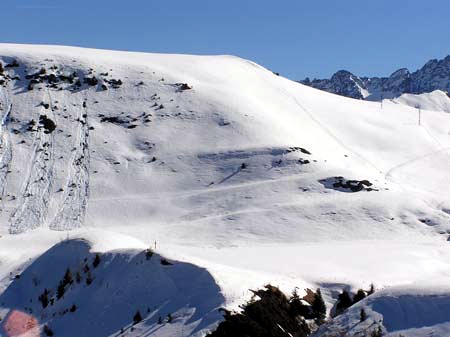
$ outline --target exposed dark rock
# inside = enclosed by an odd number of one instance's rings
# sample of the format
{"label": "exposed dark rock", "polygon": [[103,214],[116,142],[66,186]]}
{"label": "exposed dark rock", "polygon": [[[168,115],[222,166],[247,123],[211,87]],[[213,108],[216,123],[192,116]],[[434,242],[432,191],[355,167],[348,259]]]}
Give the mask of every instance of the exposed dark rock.
{"label": "exposed dark rock", "polygon": [[49,134],[53,132],[56,128],[56,124],[50,119],[46,116],[48,115],[40,115],[39,119],[39,123],[45,129],[44,133]]}
{"label": "exposed dark rock", "polygon": [[179,92],[192,89],[192,86],[188,85],[190,84],[184,83],[176,83],[175,86],[177,87],[177,91],[179,91]]}
{"label": "exposed dark rock", "polygon": [[323,184],[327,188],[345,192],[358,192],[363,190],[368,191],[378,191],[370,186],[374,185],[370,181],[366,180],[347,180],[341,176],[332,177],[320,180],[319,182]]}
{"label": "exposed dark rock", "polygon": [[92,77],[88,77],[84,78],[84,82],[86,83],[90,86],[96,86],[98,83],[98,79],[94,76]]}

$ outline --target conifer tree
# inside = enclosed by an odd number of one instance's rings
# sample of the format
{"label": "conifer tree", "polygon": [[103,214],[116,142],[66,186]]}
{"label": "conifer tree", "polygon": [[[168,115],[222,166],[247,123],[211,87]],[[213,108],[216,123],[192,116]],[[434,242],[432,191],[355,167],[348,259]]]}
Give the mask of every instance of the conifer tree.
{"label": "conifer tree", "polygon": [[133,317],[133,321],[135,325],[136,324],[142,321],[142,317],[140,312],[139,309]]}
{"label": "conifer tree", "polygon": [[67,269],[64,276],[63,280],[64,286],[69,285],[73,283],[73,278],[71,272],[69,268],[67,268]]}
{"label": "conifer tree", "polygon": [[96,268],[97,268],[97,267],[100,263],[101,262],[100,255],[97,253],[94,259],[93,263],[93,267]]}
{"label": "conifer tree", "polygon": [[371,283],[370,288],[369,292],[368,290],[368,295],[370,295],[374,293],[375,291],[375,287],[373,283]]}
{"label": "conifer tree", "polygon": [[337,314],[339,314],[343,312],[345,310],[352,305],[352,300],[347,290],[343,290],[341,294],[338,295],[338,301],[336,306],[337,312]]}
{"label": "conifer tree", "polygon": [[89,285],[93,282],[93,279],[90,271],[88,271],[87,274],[86,280],[86,284]]}
{"label": "conifer tree", "polygon": [[318,288],[314,296],[314,299],[312,304],[312,308],[314,316],[319,322],[326,318],[326,306],[321,293],[320,288]]}
{"label": "conifer tree", "polygon": [[366,320],[367,319],[367,315],[363,307],[360,311],[360,322],[362,322]]}
{"label": "conifer tree", "polygon": [[360,301],[366,297],[366,294],[364,290],[360,289],[359,289],[355,295],[353,299],[353,304],[354,304]]}

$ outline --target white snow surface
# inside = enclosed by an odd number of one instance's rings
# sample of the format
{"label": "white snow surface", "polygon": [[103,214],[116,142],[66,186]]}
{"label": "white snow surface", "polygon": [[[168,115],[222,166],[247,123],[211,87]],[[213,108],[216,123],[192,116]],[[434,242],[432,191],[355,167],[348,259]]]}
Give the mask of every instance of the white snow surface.
{"label": "white snow surface", "polygon": [[392,101],[420,109],[424,110],[441,111],[450,113],[450,99],[449,95],[445,92],[438,90],[429,93],[425,93],[417,95],[413,94],[404,94],[396,98]]}
{"label": "white snow surface", "polygon": [[[450,331],[450,310],[444,310],[437,320],[422,319],[413,313],[399,323],[387,323],[398,293],[389,292],[392,286],[417,305],[428,306],[425,292],[434,288],[446,306],[450,295],[433,281],[450,282],[450,253],[447,240],[450,229],[450,114],[441,105],[444,93],[403,97],[381,103],[350,99],[320,91],[283,78],[250,61],[232,56],[198,56],[134,53],[66,47],[0,44],[0,60],[4,66],[16,59],[20,66],[4,68],[10,79],[0,89],[1,108],[0,189],[0,273],[4,302],[0,304],[0,317],[10,315],[12,311],[31,307],[41,326],[46,322],[58,331],[57,336],[88,336],[86,330],[76,330],[87,315],[109,314],[114,323],[106,328],[91,322],[97,336],[117,335],[122,327],[128,326],[127,336],[178,336],[201,335],[219,321],[218,307],[235,308],[251,296],[249,290],[271,283],[288,292],[294,288],[321,287],[330,306],[337,289],[367,287],[372,282],[384,290],[371,301],[373,310],[384,315],[387,331],[413,331],[419,327],[438,327],[436,337]],[[41,318],[38,304],[26,305],[27,295],[36,299],[43,289],[21,285],[36,277],[53,288],[68,266],[78,267],[80,259],[102,251],[111,266],[100,269],[97,279],[111,280],[119,273],[121,277],[107,290],[74,287],[61,304],[76,302],[79,309],[74,313],[72,329],[65,329],[67,315]],[[47,74],[76,72],[82,83],[78,89],[66,82],[54,87],[40,82],[30,91],[24,75],[37,73],[43,67]],[[156,252],[175,262],[173,266],[161,266],[156,255],[147,274],[138,264],[148,262],[137,252],[156,244]],[[136,305],[113,306],[109,297],[125,285],[127,277],[142,276],[124,290]],[[347,179],[368,180],[374,185],[357,192],[334,185],[337,175]],[[145,282],[173,285],[166,298],[139,293]],[[178,285],[180,276],[195,285],[195,274],[205,275],[202,287],[211,293],[208,304],[198,299],[199,288]],[[155,321],[166,300],[172,301],[176,322],[159,325]],[[131,317],[140,305],[145,320],[131,331]],[[39,121],[42,114],[57,124],[55,130],[47,134]],[[83,82],[83,78],[96,76],[100,83],[91,86]],[[416,105],[420,103],[423,109],[419,126]],[[96,296],[102,297],[97,307],[88,300]],[[191,291],[192,302],[179,295]],[[180,83],[187,83],[191,88],[183,91]],[[387,303],[380,312],[375,303]],[[25,273],[20,279],[13,279],[18,272]],[[405,304],[406,312],[416,305]],[[59,243],[68,237],[77,240]],[[123,81],[115,86],[111,79]],[[72,256],[67,247],[78,252]],[[32,119],[36,124],[28,131]]]}

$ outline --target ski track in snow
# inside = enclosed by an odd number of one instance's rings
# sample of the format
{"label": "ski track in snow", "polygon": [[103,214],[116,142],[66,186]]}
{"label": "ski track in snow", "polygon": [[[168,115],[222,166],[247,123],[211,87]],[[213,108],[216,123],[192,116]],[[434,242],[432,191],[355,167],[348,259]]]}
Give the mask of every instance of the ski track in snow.
{"label": "ski track in snow", "polygon": [[87,117],[87,108],[82,108],[79,114],[79,125],[77,133],[77,141],[75,150],[68,168],[69,173],[64,190],[63,202],[59,207],[59,209],[50,224],[50,228],[54,230],[69,230],[81,227],[84,223],[89,190],[89,129]]}
{"label": "ski track in snow", "polygon": [[1,104],[4,112],[1,118],[0,131],[0,199],[3,200],[4,194],[6,187],[6,182],[9,169],[9,165],[12,159],[12,152],[11,143],[9,135],[9,131],[7,126],[10,114],[12,109],[12,105],[7,98],[5,91],[2,88],[3,100]]}
{"label": "ski track in snow", "polygon": [[315,116],[313,114],[310,109],[306,107],[303,103],[300,103],[298,99],[293,95],[288,94],[285,90],[286,95],[290,97],[302,111],[304,111],[308,117],[326,133],[330,137],[336,141],[340,146],[356,156],[369,165],[377,171],[375,172],[382,173],[382,170],[380,169],[374,164],[369,160],[360,154],[356,152],[348,146]]}
{"label": "ski track in snow", "polygon": [[[20,233],[40,227],[45,223],[50,196],[53,174],[54,155],[53,150],[53,133],[45,133],[43,127],[40,127],[36,133],[33,143],[33,152],[29,166],[27,177],[23,186],[23,189],[18,201],[18,206],[11,216],[9,233]],[[49,91],[47,91],[50,102],[50,108],[42,112],[42,114],[48,114],[53,108],[51,96]],[[52,112],[51,117],[54,121],[55,117]]]}

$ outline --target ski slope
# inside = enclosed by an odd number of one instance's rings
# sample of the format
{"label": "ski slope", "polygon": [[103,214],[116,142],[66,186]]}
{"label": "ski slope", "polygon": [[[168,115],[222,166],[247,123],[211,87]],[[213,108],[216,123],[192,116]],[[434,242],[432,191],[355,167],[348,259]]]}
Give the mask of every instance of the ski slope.
{"label": "ski slope", "polygon": [[[448,280],[450,255],[447,241],[450,231],[450,176],[450,115],[446,109],[437,109],[428,96],[404,97],[383,103],[354,100],[320,91],[283,78],[250,61],[232,56],[196,56],[135,53],[65,47],[0,44],[0,57],[4,70],[1,90],[0,215],[0,274],[5,297],[12,285],[10,273],[28,268],[27,264],[67,237],[89,240],[91,248],[83,248],[86,255],[100,245],[103,252],[113,255],[117,249],[141,249],[151,246],[162,256],[205,269],[220,289],[221,297],[213,306],[235,308],[251,295],[248,290],[270,282],[289,292],[295,287],[322,287],[329,304],[339,286],[364,287],[373,282],[380,287],[408,287],[431,279]],[[443,106],[449,98],[441,93],[432,93]],[[423,102],[420,126],[418,122],[417,102]],[[24,304],[12,301],[6,311]],[[189,336],[194,329],[187,329],[179,334]],[[86,303],[84,314],[93,314]],[[53,325],[64,324],[56,318]]]}

